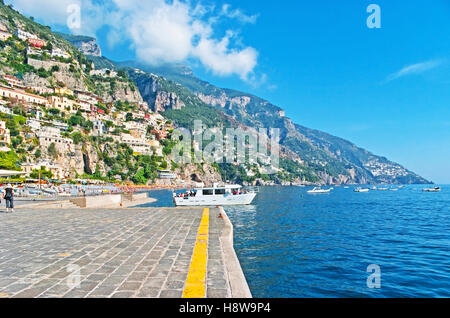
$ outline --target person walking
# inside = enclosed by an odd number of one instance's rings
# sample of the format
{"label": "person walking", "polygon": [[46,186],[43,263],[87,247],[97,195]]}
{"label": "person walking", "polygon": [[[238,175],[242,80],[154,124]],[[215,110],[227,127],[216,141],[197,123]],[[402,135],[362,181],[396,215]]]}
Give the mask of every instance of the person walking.
{"label": "person walking", "polygon": [[4,198],[6,202],[6,205],[7,213],[11,213],[14,212],[14,190],[11,184],[9,184],[5,187],[3,199]]}

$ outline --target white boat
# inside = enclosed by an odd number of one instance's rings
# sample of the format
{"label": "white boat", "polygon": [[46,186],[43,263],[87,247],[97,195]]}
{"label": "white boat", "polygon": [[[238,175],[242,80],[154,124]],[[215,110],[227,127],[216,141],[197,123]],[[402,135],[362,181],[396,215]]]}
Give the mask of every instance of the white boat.
{"label": "white boat", "polygon": [[333,188],[327,189],[327,190],[315,187],[311,190],[308,190],[307,193],[312,194],[321,194],[330,193],[332,189]]}
{"label": "white boat", "polygon": [[239,185],[228,185],[220,187],[216,186],[210,188],[198,188],[187,192],[183,194],[173,194],[173,201],[176,206],[218,206],[241,205],[248,205],[252,203],[257,194],[257,190],[255,188],[247,189]]}
{"label": "white boat", "polygon": [[440,192],[441,190],[441,188],[439,187],[436,187],[432,188],[428,188],[421,190],[424,192]]}
{"label": "white boat", "polygon": [[369,189],[367,188],[363,188],[357,187],[359,188],[354,189],[354,192],[369,192]]}

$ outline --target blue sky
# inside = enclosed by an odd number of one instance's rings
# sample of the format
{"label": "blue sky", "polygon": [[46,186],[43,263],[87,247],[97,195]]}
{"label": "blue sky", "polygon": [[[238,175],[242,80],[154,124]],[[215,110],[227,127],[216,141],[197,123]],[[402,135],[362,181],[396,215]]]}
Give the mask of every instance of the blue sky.
{"label": "blue sky", "polygon": [[[188,63],[198,76],[219,86],[233,88],[258,95],[285,109],[287,115],[297,123],[345,138],[376,154],[385,156],[438,183],[450,183],[450,4],[448,0],[422,1],[405,0],[389,1],[264,1],[248,0],[171,2],[152,0],[151,7],[138,0],[118,0],[108,1],[81,0],[83,26],[72,32],[97,35],[104,55],[114,60],[138,59],[158,63],[162,60]],[[12,2],[17,9],[58,30],[68,30],[64,23],[67,3],[75,1],[21,0]],[[373,2],[381,7],[382,29],[368,29],[366,7]],[[52,11],[62,9],[64,20],[55,18]],[[161,31],[151,21],[165,26]],[[53,2],[52,10],[45,8]],[[156,15],[155,8],[162,8]]]}

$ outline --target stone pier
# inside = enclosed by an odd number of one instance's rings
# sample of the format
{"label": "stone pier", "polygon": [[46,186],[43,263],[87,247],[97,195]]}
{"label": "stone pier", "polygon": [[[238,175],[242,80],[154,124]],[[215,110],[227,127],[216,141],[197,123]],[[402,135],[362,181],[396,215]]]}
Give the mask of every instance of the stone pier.
{"label": "stone pier", "polygon": [[0,210],[0,297],[66,297],[77,298],[81,297],[122,298],[136,297],[145,298],[211,298],[252,297],[232,246],[232,225],[221,208],[162,208],[104,209],[55,208],[46,210],[24,207],[8,214]]}

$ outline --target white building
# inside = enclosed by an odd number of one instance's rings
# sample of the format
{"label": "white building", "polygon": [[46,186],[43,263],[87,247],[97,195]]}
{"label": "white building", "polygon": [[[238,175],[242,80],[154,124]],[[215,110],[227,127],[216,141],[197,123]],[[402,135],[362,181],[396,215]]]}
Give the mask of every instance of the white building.
{"label": "white building", "polygon": [[48,148],[54,142],[56,149],[60,152],[68,152],[73,151],[74,145],[72,139],[68,138],[62,137],[58,128],[52,127],[43,127],[38,131],[36,133],[37,137],[41,146],[41,147]]}
{"label": "white building", "polygon": [[67,52],[63,50],[58,48],[54,48],[51,53],[51,56],[54,57],[61,57],[66,59],[70,58],[70,56]]}
{"label": "white building", "polygon": [[53,94],[55,92],[53,88],[43,87],[38,87],[32,86],[34,87],[30,87],[28,88],[32,90],[36,93],[41,94]]}
{"label": "white building", "polygon": [[35,132],[36,131],[41,129],[41,124],[39,120],[33,119],[27,119],[26,124],[30,127],[31,131]]}
{"label": "white building", "polygon": [[105,124],[104,121],[100,120],[94,120],[93,123],[93,129],[92,134],[95,135],[100,136],[106,133],[107,133],[107,129]]}
{"label": "white building", "polygon": [[52,172],[54,180],[55,179],[56,179],[60,180],[65,178],[63,169],[60,165],[56,164],[51,161],[47,159],[42,159],[34,163],[24,163],[21,165],[22,171],[26,173],[26,177],[27,175],[29,177],[33,170],[39,170],[43,167],[47,170]]}
{"label": "white building", "polygon": [[6,152],[10,151],[10,150],[9,146],[11,142],[9,129],[6,128],[6,124],[4,121],[0,121],[0,152]]}
{"label": "white building", "polygon": [[37,39],[39,38],[35,35],[31,33],[25,31],[19,28],[18,29],[15,34],[16,34],[17,37],[22,40],[25,41],[28,39]]}
{"label": "white building", "polygon": [[92,70],[90,71],[90,75],[93,76],[95,75],[109,77],[115,77],[117,76],[117,72],[105,68],[105,69],[96,70]]}
{"label": "white building", "polygon": [[0,112],[3,113],[7,114],[12,115],[12,111],[11,108],[5,106],[1,104],[0,105]]}
{"label": "white building", "polygon": [[152,153],[151,145],[149,141],[148,141],[144,138],[136,138],[131,135],[127,134],[121,134],[120,137],[120,141],[123,143],[127,144],[133,151],[133,152],[144,155],[151,155]]}
{"label": "white building", "polygon": [[15,99],[19,101],[30,103],[38,104],[46,106],[48,103],[47,99],[43,97],[25,92],[26,91],[17,90],[4,87],[0,87],[0,96],[7,98]]}
{"label": "white building", "polygon": [[9,39],[12,35],[12,34],[3,30],[0,30],[0,39],[1,41],[5,41]]}
{"label": "white building", "polygon": [[76,102],[66,97],[52,96],[49,97],[50,107],[56,109],[57,109],[61,112],[63,112],[76,113],[79,107],[80,106],[76,104]]}

